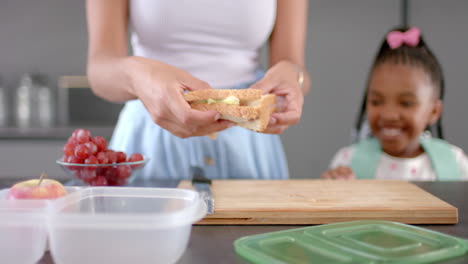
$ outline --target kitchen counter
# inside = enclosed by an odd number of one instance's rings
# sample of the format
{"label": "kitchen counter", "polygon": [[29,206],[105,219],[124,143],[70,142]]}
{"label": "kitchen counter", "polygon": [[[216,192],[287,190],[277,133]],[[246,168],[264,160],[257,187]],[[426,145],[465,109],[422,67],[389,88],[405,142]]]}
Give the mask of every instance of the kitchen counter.
{"label": "kitchen counter", "polygon": [[[240,237],[262,233],[284,230],[294,228],[303,227],[301,226],[194,226],[187,249],[177,264],[202,263],[247,263],[235,254],[233,247],[233,242]],[[468,239],[468,203],[466,199],[466,195],[468,190],[468,182],[419,182],[415,184],[438,197],[458,208],[459,218],[459,223],[455,225],[418,225],[421,227],[426,228],[462,238]],[[457,264],[468,263],[468,254],[462,257],[439,263]],[[54,262],[48,252],[38,264],[53,264]],[[139,182],[135,182],[135,186],[156,186],[161,187],[162,185],[157,183]],[[7,187],[10,183],[5,180],[0,182],[0,187]],[[176,186],[177,182],[172,182],[163,185],[170,187]]]}

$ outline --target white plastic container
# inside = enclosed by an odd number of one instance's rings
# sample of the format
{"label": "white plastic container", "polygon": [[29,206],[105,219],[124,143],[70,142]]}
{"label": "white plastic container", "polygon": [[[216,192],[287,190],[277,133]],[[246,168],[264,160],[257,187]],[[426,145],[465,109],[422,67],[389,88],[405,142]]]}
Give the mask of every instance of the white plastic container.
{"label": "white plastic container", "polygon": [[45,223],[46,218],[44,212],[47,204],[46,201],[34,201],[26,200],[22,201],[8,200],[3,200],[0,200],[0,263],[33,264],[40,260],[46,248],[47,234]]}
{"label": "white plastic container", "polygon": [[169,263],[175,263],[185,251],[191,230],[192,224],[206,215],[206,206],[195,191],[169,188],[133,188],[111,187],[91,187],[79,191],[50,203],[48,227],[51,252],[56,264],[100,264],[104,263],[121,264],[136,263],[140,264]]}
{"label": "white plastic container", "polygon": [[[39,261],[43,255],[47,245],[47,228],[46,224],[47,218],[47,206],[50,200],[7,200],[5,199],[9,189],[0,190],[0,263],[10,264],[33,264]],[[71,187],[66,187],[68,193],[71,193],[81,188]]]}

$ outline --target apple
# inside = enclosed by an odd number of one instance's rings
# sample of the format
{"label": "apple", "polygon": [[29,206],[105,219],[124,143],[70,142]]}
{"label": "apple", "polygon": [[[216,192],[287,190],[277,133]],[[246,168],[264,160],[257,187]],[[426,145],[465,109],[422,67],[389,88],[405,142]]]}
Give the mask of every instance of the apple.
{"label": "apple", "polygon": [[14,184],[10,189],[7,195],[6,199],[9,200],[32,199],[55,199],[63,196],[67,194],[67,192],[64,187],[61,183],[55,180],[49,179],[45,179],[46,176],[44,172],[39,179],[34,179],[21,182]]}

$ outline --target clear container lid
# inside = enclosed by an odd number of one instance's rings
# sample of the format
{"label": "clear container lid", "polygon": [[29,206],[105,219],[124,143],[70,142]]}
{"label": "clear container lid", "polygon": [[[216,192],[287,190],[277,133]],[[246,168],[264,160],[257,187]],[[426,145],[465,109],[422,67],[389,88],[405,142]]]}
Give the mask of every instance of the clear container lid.
{"label": "clear container lid", "polygon": [[370,263],[429,263],[460,256],[468,252],[468,241],[462,239],[425,229],[399,223],[384,221],[368,221],[364,220],[331,224],[281,231],[245,237],[236,240],[234,244],[237,253],[253,263]]}
{"label": "clear container lid", "polygon": [[[39,222],[44,222],[47,214],[46,210],[48,205],[51,200],[31,199],[10,200],[6,200],[7,195],[10,189],[8,188],[0,190],[0,225],[10,225],[14,224],[17,225],[22,224],[31,225],[35,225]],[[70,194],[79,190],[83,187],[64,187],[69,195]]]}
{"label": "clear container lid", "polygon": [[189,225],[201,219],[206,213],[206,205],[195,191],[172,188],[144,188],[122,187],[89,187],[57,200],[49,206],[49,211],[52,222],[56,227],[83,227],[101,229],[156,229]]}

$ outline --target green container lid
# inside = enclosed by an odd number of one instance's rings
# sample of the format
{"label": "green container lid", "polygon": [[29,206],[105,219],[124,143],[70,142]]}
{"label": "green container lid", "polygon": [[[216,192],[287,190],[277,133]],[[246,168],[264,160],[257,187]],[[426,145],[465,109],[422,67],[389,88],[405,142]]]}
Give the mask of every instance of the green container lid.
{"label": "green container lid", "polygon": [[352,221],[294,229],[251,236],[240,238],[234,242],[235,251],[250,262],[255,263],[275,264],[280,263],[334,263],[338,264],[343,263],[349,264],[354,263],[364,264],[385,263],[429,263],[464,255],[468,250],[468,240],[465,240],[426,229],[394,222],[382,221]]}

